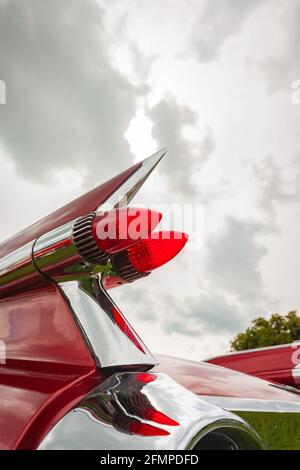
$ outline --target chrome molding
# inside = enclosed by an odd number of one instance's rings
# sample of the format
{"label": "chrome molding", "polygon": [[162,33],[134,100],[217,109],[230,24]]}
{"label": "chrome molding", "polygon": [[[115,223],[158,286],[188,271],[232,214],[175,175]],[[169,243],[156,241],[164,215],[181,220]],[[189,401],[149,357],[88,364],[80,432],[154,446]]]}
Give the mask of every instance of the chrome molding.
{"label": "chrome molding", "polygon": [[292,374],[295,381],[295,383],[300,385],[300,364],[297,364],[293,370],[292,368]]}
{"label": "chrome molding", "polygon": [[[74,228],[82,218],[70,222],[47,233],[38,238],[34,245],[33,252],[33,258],[36,268],[42,273],[57,282],[65,282],[76,279],[81,279],[89,276],[96,271],[96,263],[92,264],[82,256],[80,251],[74,242]],[[107,263],[104,260],[104,265]]]}
{"label": "chrome molding", "polygon": [[76,220],[73,226],[73,230],[72,235],[74,245],[81,257],[89,263],[96,265],[103,264],[105,265],[108,257],[108,255],[99,249],[93,236],[92,231],[93,222],[95,218],[96,213],[91,213]]}
{"label": "chrome molding", "polygon": [[0,260],[0,298],[3,291],[3,294],[9,285],[16,287],[23,284],[28,280],[28,281],[33,277],[36,272],[35,266],[32,262],[32,251],[34,240],[16,250],[11,253]]}
{"label": "chrome molding", "polygon": [[100,367],[120,367],[137,366],[141,367],[145,370],[157,364],[157,361],[124,317],[111,298],[103,288],[98,277],[84,280],[80,282],[66,282],[61,284],[60,287],[69,301],[77,320],[84,332],[92,348],[94,354]]}
{"label": "chrome molding", "polygon": [[145,182],[155,168],[167,152],[166,148],[160,150],[151,156],[143,160],[139,169],[124,182],[107,200],[96,209],[97,214],[103,210],[103,205],[105,205],[105,210],[116,207],[125,207],[133,198]]}
{"label": "chrome molding", "polygon": [[232,351],[219,355],[210,357],[203,362],[208,362],[217,359],[221,357],[228,357],[233,356],[246,355],[250,353],[260,352],[285,348],[294,346],[293,345],[293,343],[288,343],[284,344],[272,346],[261,347],[248,349],[239,351]]}
{"label": "chrome molding", "polygon": [[61,449],[132,450],[176,450],[196,448],[203,437],[213,430],[222,429],[235,430],[238,436],[236,444],[247,441],[247,448],[254,449],[262,448],[262,444],[254,431],[239,417],[207,403],[180,385],[164,374],[140,373],[126,373],[115,373],[93,391],[59,421],[39,445],[39,450]]}
{"label": "chrome molding", "polygon": [[111,261],[112,265],[113,272],[117,273],[123,281],[129,283],[147,276],[151,274],[148,272],[142,273],[135,268],[130,261],[128,256],[128,252],[121,252],[116,254]]}
{"label": "chrome molding", "polygon": [[224,397],[222,396],[201,396],[202,399],[211,404],[231,411],[264,412],[287,413],[300,413],[300,402],[294,401],[272,400],[268,400],[249,398]]}

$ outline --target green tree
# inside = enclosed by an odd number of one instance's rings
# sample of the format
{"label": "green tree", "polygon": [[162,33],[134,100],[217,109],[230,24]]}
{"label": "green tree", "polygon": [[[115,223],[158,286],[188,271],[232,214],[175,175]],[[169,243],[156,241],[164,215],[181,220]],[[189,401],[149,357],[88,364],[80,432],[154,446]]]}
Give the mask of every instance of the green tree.
{"label": "green tree", "polygon": [[238,351],[257,348],[290,343],[297,340],[300,340],[300,317],[296,311],[292,311],[285,315],[273,314],[269,320],[262,317],[259,317],[252,321],[252,326],[246,329],[246,331],[238,334],[231,343],[231,349],[234,351]]}

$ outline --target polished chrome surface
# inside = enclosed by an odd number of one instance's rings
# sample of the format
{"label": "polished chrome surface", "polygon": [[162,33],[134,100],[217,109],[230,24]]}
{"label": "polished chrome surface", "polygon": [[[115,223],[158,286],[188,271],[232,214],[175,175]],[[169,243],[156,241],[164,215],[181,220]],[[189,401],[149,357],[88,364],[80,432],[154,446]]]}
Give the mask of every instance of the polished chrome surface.
{"label": "polished chrome surface", "polygon": [[[226,357],[243,355],[247,355],[250,353],[257,352],[270,351],[280,349],[287,347],[291,347],[293,343],[284,343],[286,344],[281,344],[279,345],[262,347],[254,348],[247,349],[239,351],[232,351],[222,354],[221,357]],[[205,360],[207,361],[212,361],[219,358],[220,356],[221,355],[216,355],[218,356],[212,356]]]}
{"label": "polished chrome surface", "polygon": [[26,278],[28,278],[36,272],[35,266],[32,262],[32,255],[33,241],[32,241],[11,253],[0,260],[0,296],[3,289],[5,289],[7,285],[14,284],[21,282]]}
{"label": "polished chrome surface", "polygon": [[300,395],[300,390],[297,388],[293,386],[289,385],[276,383],[271,383],[273,384],[269,384],[273,387],[283,390]]}
{"label": "polished chrome surface", "polygon": [[92,229],[95,216],[94,212],[76,220],[73,226],[73,230],[72,234],[74,246],[75,246],[78,252],[82,257],[83,259],[92,264],[106,264],[106,260],[108,259],[108,255],[104,252],[100,250],[94,238]]}
{"label": "polished chrome surface", "polygon": [[[122,184],[104,203],[106,209],[117,207],[124,207],[130,202],[152,172],[166,153],[168,149],[162,149],[157,152],[151,156],[145,159],[141,163],[141,167]],[[103,210],[103,204],[102,204],[96,209],[97,214]]]}
{"label": "polished chrome surface", "polygon": [[261,448],[262,444],[254,431],[239,417],[207,403],[181,386],[164,374],[140,373],[126,372],[114,374],[99,386],[71,411],[63,417],[44,439],[39,446],[39,450],[54,449],[90,449],[105,450],[128,449],[137,450],[190,449],[195,448],[207,433],[220,428],[234,429],[241,434],[248,436],[248,448]]}
{"label": "polished chrome surface", "polygon": [[117,274],[122,280],[129,283],[150,275],[150,272],[143,273],[137,270],[133,265],[129,259],[128,255],[128,251],[124,251],[119,253],[112,257],[111,263],[112,263],[113,272]]}
{"label": "polished chrome surface", "polygon": [[33,258],[37,269],[41,272],[57,282],[67,282],[76,279],[80,279],[87,278],[91,275],[102,271],[106,264],[106,260],[103,261],[103,265],[87,261],[80,253],[74,242],[73,234],[73,228],[79,219],[76,220],[68,223],[38,238],[33,249]]}
{"label": "polished chrome surface", "polygon": [[1,280],[3,276],[4,276],[17,266],[22,265],[24,261],[25,262],[31,259],[31,255],[32,251],[33,241],[32,241],[6,256],[0,260],[0,272]]}
{"label": "polished chrome surface", "polygon": [[297,364],[293,370],[292,368],[292,374],[295,381],[295,383],[300,385],[300,364]]}
{"label": "polished chrome surface", "polygon": [[75,282],[62,283],[61,288],[68,299],[77,319],[85,333],[96,357],[101,367],[130,366],[141,365],[145,369],[157,364],[157,361],[152,355],[137,334],[124,317],[113,301],[101,285],[100,280],[96,277],[84,280],[79,283]]}
{"label": "polished chrome surface", "polygon": [[211,424],[204,429],[200,431],[189,448],[191,450],[210,450],[214,451],[219,450],[233,451],[244,450],[264,450],[264,444],[253,429],[243,423],[234,422],[234,424],[229,420],[222,420]]}
{"label": "polished chrome surface", "polygon": [[33,253],[34,262],[38,270],[54,280],[59,281],[67,280],[77,278],[78,272],[84,272],[83,265],[80,264],[83,260],[74,245],[72,235],[74,220],[53,230],[38,238],[34,246]]}
{"label": "polished chrome surface", "polygon": [[201,396],[201,398],[209,403],[223,408],[232,411],[256,411],[273,412],[300,413],[300,403],[296,401],[266,400],[262,399],[250,398],[222,397],[224,396]]}

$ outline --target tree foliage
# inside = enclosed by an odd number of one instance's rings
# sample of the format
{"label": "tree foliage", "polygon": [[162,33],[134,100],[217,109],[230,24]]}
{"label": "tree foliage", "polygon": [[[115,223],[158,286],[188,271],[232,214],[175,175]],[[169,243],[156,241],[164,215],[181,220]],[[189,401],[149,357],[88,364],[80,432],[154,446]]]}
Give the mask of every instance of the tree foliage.
{"label": "tree foliage", "polygon": [[269,320],[262,317],[259,317],[252,321],[252,326],[246,329],[245,332],[240,333],[235,337],[231,343],[231,349],[234,351],[239,351],[244,350],[290,343],[297,340],[300,340],[300,317],[296,311],[292,311],[285,315],[273,314]]}

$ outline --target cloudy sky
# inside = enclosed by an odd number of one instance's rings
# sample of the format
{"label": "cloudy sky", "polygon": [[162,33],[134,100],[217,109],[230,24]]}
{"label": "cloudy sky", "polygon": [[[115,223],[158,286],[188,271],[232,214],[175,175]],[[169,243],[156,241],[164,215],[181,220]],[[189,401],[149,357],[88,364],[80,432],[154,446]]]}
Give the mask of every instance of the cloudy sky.
{"label": "cloudy sky", "polygon": [[228,350],[230,340],[258,315],[300,309],[299,267],[300,239],[300,126],[300,105],[292,104],[293,82],[300,79],[300,2],[296,0],[49,0],[0,0],[0,79],[6,83],[6,104],[0,104],[0,170],[1,214],[0,238],[4,239],[55,209],[160,148],[168,147],[168,154],[136,199],[136,204],[201,204],[204,212],[201,229],[204,242],[195,250],[185,250],[173,262],[132,286],[126,286],[114,291],[113,295],[152,351],[179,355],[197,360]]}

